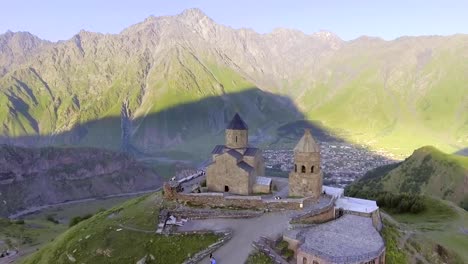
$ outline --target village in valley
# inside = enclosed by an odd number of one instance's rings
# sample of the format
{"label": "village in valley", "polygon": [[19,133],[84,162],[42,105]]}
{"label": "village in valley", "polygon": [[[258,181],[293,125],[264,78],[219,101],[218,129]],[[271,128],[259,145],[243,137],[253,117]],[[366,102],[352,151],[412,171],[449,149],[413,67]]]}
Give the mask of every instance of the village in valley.
{"label": "village in valley", "polygon": [[[343,187],[362,176],[368,171],[381,166],[397,162],[398,160],[383,153],[377,153],[366,148],[345,142],[333,141],[321,141],[317,142],[320,147],[320,151],[322,159],[321,167],[323,171],[325,181],[332,186]],[[293,150],[289,149],[264,149],[265,164],[266,168],[272,170],[279,172],[284,172],[285,176],[293,167]]]}

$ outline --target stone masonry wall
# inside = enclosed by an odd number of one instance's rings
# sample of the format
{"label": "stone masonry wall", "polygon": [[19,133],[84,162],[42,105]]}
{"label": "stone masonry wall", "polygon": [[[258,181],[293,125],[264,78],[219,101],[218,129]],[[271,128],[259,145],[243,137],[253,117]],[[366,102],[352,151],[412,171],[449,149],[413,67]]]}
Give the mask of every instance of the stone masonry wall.
{"label": "stone masonry wall", "polygon": [[[322,186],[323,176],[320,167],[320,154],[315,152],[311,153],[306,153],[296,152],[294,156],[294,160],[295,164],[293,169],[289,175],[289,196],[295,196],[312,197],[317,198],[321,195],[322,191]],[[303,173],[302,167],[306,170]]]}
{"label": "stone masonry wall", "polygon": [[315,224],[327,222],[331,220],[335,219],[335,210],[333,206],[332,207],[328,207],[316,214],[313,214],[307,215],[303,217],[298,221],[302,224]]}
{"label": "stone masonry wall", "polygon": [[243,160],[248,164],[253,167],[255,171],[254,176],[265,176],[265,166],[264,161],[261,150],[259,150],[255,156],[244,156],[244,158]]}
{"label": "stone masonry wall", "polygon": [[270,193],[271,191],[271,185],[266,185],[254,184],[253,187],[253,193]]}
{"label": "stone masonry wall", "polygon": [[247,172],[237,166],[237,159],[228,154],[224,154],[216,157],[215,163],[210,165],[207,169],[206,175],[207,185],[209,191],[216,192],[225,192],[225,186],[229,187],[229,192],[236,194],[247,195],[252,193],[253,177]]}
{"label": "stone masonry wall", "polygon": [[282,210],[297,210],[302,209],[304,203],[307,202],[306,199],[284,199],[280,200],[268,199],[263,200],[260,196],[234,196],[224,195],[224,193],[176,193],[178,192],[168,190],[164,192],[165,199],[175,200],[179,202],[186,203],[190,205],[199,206],[222,207],[232,207],[246,209],[264,210],[266,209],[275,211]]}
{"label": "stone masonry wall", "polygon": [[[293,224],[313,224],[326,222],[335,219],[335,207],[334,207],[336,199],[331,197],[327,204],[322,207],[306,211],[298,215],[292,217],[290,222]],[[307,200],[304,202],[308,205],[307,203],[311,202]]]}
{"label": "stone masonry wall", "polygon": [[238,130],[226,129],[225,134],[225,138],[226,146],[230,148],[246,148],[248,145],[248,131],[246,130]]}

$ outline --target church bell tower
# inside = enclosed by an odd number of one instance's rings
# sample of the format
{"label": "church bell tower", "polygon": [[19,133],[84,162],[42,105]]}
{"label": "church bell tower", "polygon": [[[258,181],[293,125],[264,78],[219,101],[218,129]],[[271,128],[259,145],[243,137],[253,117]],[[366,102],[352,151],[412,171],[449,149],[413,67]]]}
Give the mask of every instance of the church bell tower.
{"label": "church bell tower", "polygon": [[248,127],[246,123],[242,119],[238,113],[236,113],[231,121],[228,125],[225,132],[225,141],[226,147],[234,149],[240,149],[248,147]]}
{"label": "church bell tower", "polygon": [[318,200],[322,192],[323,177],[320,165],[320,149],[310,133],[310,130],[307,129],[302,137],[294,149],[294,167],[289,176],[289,196],[311,197]]}

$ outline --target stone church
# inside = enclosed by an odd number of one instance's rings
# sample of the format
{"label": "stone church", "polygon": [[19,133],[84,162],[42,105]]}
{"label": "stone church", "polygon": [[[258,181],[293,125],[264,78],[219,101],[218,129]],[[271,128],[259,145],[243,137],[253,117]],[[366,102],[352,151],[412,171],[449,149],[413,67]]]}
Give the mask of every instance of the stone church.
{"label": "stone church", "polygon": [[206,179],[208,191],[213,192],[225,192],[242,195],[249,195],[253,193],[266,193],[271,191],[271,179],[263,176],[265,172],[265,167],[261,149],[249,146],[248,141],[248,126],[237,113],[236,113],[231,121],[228,125],[225,131],[225,145],[219,145],[215,146],[212,152],[212,163],[207,167],[206,174]]}
{"label": "stone church", "polygon": [[[271,193],[271,178],[264,177],[265,167],[261,149],[249,146],[248,141],[248,126],[237,113],[228,125],[225,131],[225,145],[219,145],[215,146],[212,152],[212,163],[207,167],[206,174],[207,187],[209,192],[224,192],[242,195],[250,195],[254,193]],[[319,199],[322,192],[322,185],[323,177],[320,165],[320,148],[313,138],[309,130],[306,130],[303,136],[294,149],[294,167],[289,176],[289,196],[298,197],[312,197],[315,201]]]}

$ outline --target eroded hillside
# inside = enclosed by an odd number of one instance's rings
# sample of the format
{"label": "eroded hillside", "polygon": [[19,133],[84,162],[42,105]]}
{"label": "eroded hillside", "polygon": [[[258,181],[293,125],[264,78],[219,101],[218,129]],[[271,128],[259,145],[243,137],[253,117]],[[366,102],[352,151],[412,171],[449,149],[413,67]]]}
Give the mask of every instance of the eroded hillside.
{"label": "eroded hillside", "polygon": [[54,148],[50,147],[33,149],[0,145],[0,200],[2,205],[0,209],[0,216],[7,216],[21,210],[37,206],[60,203],[67,201],[95,197],[103,197],[107,195],[134,192],[144,190],[151,190],[161,186],[161,180],[156,172],[143,166],[125,154],[90,148]]}

